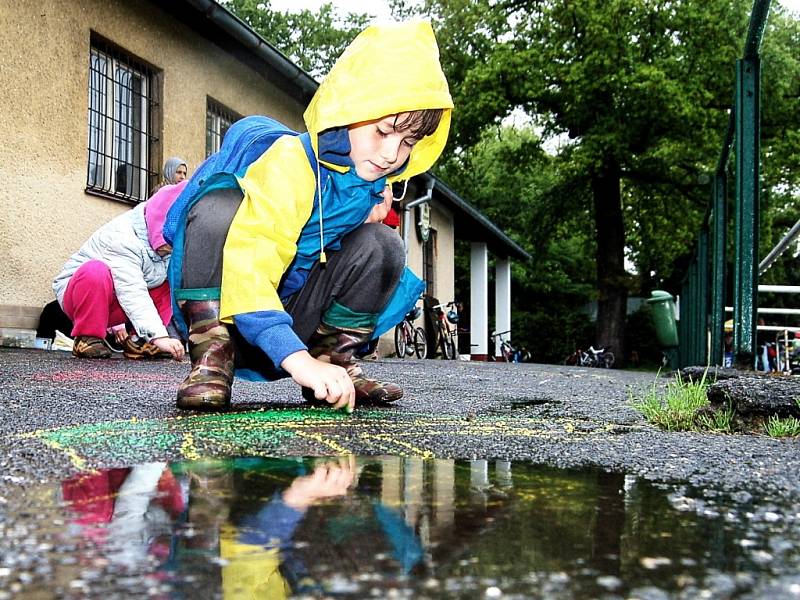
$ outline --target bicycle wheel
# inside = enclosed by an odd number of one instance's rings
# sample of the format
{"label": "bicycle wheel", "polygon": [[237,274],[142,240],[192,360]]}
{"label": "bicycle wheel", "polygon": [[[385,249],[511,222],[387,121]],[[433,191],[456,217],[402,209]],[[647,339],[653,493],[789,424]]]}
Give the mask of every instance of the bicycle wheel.
{"label": "bicycle wheel", "polygon": [[455,343],[451,336],[445,340],[445,358],[449,360],[454,360],[457,358],[456,351]]}
{"label": "bicycle wheel", "polygon": [[606,368],[612,368],[615,361],[615,357],[613,353],[608,351],[602,355],[603,359],[603,366]]}
{"label": "bicycle wheel", "polygon": [[427,356],[427,341],[425,331],[422,327],[417,327],[414,332],[414,347],[417,358],[421,359],[425,359]]}
{"label": "bicycle wheel", "polygon": [[501,350],[502,360],[505,362],[514,362],[514,358],[513,351],[510,345],[504,342],[501,346]]}
{"label": "bicycle wheel", "polygon": [[402,322],[395,327],[394,336],[395,347],[398,358],[404,358],[407,350],[407,343],[405,331],[405,322]]}
{"label": "bicycle wheel", "polygon": [[441,326],[439,326],[436,333],[436,339],[437,353],[440,353],[442,358],[445,359],[447,358],[447,354],[446,345],[447,340],[446,333],[443,331]]}

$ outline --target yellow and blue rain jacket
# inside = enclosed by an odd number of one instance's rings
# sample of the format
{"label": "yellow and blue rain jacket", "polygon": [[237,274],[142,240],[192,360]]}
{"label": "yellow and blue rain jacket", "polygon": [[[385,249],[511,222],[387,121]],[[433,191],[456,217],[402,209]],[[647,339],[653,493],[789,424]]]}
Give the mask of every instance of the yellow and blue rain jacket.
{"label": "yellow and blue rain jacket", "polygon": [[[206,178],[204,187],[238,185],[244,196],[228,232],[224,249],[221,291],[221,320],[236,324],[246,341],[261,348],[277,367],[287,355],[306,348],[291,329],[292,319],[284,312],[282,300],[302,286],[305,273],[320,256],[321,250],[338,248],[339,239],[363,223],[374,205],[381,201],[380,192],[386,183],[410,178],[428,170],[439,157],[447,140],[453,104],[440,64],[437,44],[430,24],[424,21],[369,26],[349,45],[324,80],[303,115],[308,134],[281,136],[241,173],[227,174],[228,183],[221,183],[225,175]],[[374,183],[359,179],[346,154],[340,154],[348,125],[403,112],[435,108],[444,109],[437,131],[416,143],[404,167]],[[204,194],[202,182],[197,195]],[[323,209],[320,217],[319,198]]]}

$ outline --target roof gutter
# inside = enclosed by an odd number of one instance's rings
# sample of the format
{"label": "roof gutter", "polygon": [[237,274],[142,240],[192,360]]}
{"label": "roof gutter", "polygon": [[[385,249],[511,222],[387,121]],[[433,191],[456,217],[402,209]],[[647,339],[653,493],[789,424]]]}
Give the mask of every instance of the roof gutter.
{"label": "roof gutter", "polygon": [[202,13],[212,22],[257,56],[266,62],[291,83],[297,85],[306,94],[310,96],[316,92],[319,84],[312,76],[302,69],[262,37],[253,31],[247,24],[214,0],[186,0],[186,2]]}

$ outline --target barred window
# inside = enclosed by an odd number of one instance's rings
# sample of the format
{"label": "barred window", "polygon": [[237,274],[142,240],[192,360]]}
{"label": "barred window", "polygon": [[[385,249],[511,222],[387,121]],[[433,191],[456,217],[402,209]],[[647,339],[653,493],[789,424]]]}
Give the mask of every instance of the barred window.
{"label": "barred window", "polygon": [[90,51],[89,72],[88,149],[87,192],[137,202],[146,200],[150,189],[157,182],[159,160],[158,112],[156,76],[157,72],[154,68],[107,43],[93,38]]}
{"label": "barred window", "polygon": [[230,126],[243,117],[219,102],[207,96],[206,131],[206,158],[219,150],[225,134]]}

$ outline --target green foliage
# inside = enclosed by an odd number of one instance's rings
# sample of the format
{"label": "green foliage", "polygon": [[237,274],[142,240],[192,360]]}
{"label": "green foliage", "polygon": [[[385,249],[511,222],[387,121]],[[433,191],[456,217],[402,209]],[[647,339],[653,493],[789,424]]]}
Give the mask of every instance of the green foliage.
{"label": "green foliage", "polygon": [[684,381],[678,376],[668,383],[665,390],[660,390],[656,380],[648,391],[640,399],[635,399],[630,395],[631,405],[645,416],[648,421],[668,431],[688,431],[696,429],[695,414],[697,410],[707,405],[708,401],[706,395],[708,386],[705,375],[699,382],[689,381]]}
{"label": "green foliage", "polygon": [[[753,0],[433,0],[415,1],[391,0],[393,14],[400,19],[420,14],[433,22],[455,104],[451,140],[435,173],[535,257],[529,264],[513,264],[513,336],[533,350],[536,360],[558,361],[586,338],[593,342],[582,308],[591,300],[607,301],[606,293],[647,295],[654,287],[676,292],[710,199],[710,182],[727,125],[733,93],[735,62],[742,52]],[[759,254],[763,256],[800,216],[800,205],[794,200],[800,192],[800,55],[800,23],[773,2],[762,47],[762,204]],[[321,76],[368,20],[366,15],[336,15],[329,3],[316,12],[276,13],[260,0],[229,0],[224,4],[305,69]],[[612,231],[596,223],[595,207],[614,207],[595,184],[599,173],[619,182],[622,231]],[[784,283],[800,278],[800,263],[788,254],[765,275],[764,282]],[[468,252],[460,245],[456,262],[457,296],[468,298]],[[631,316],[628,323],[639,329],[626,337],[630,349],[646,348],[647,321],[642,316]],[[629,277],[621,268],[622,252],[636,266],[637,278]],[[520,128],[502,125],[512,113],[528,124]],[[792,301],[783,296],[762,299],[773,307]],[[611,249],[602,254],[601,242]]]}
{"label": "green foliage", "polygon": [[[443,162],[437,172],[438,176],[465,189],[471,189],[469,200],[511,238],[527,249],[533,257],[529,263],[512,263],[512,326],[515,340],[529,349],[535,362],[559,362],[579,344],[586,346],[593,342],[592,327],[582,309],[592,298],[595,270],[592,258],[594,254],[591,223],[582,204],[569,202],[572,190],[563,185],[558,174],[559,162],[541,150],[540,140],[530,128],[500,127],[488,128],[476,144]],[[468,298],[469,244],[457,244],[456,279],[457,298]]]}
{"label": "green foliage", "polygon": [[[582,210],[589,217],[592,203],[591,177],[611,161],[619,164],[625,236],[618,241],[639,272],[638,286],[643,293],[679,282],[710,197],[710,175],[716,166],[733,93],[735,60],[741,55],[752,4],[751,0],[588,0],[580,3],[563,0],[496,2],[489,0],[428,0],[419,12],[433,15],[455,102],[452,154],[459,159],[513,111],[523,111],[546,140],[562,139],[551,189],[573,189],[576,193],[552,197],[552,204],[568,212]],[[764,213],[762,243],[767,249],[786,228],[772,224],[792,222],[798,208],[788,198],[798,178],[798,96],[797,22],[773,9],[763,47],[763,92],[766,212],[777,211],[775,219]],[[535,212],[527,247],[542,255],[539,214]],[[454,188],[472,201],[476,183],[465,179],[452,181]],[[584,218],[584,234],[608,236]],[[581,281],[597,285],[591,275]]]}
{"label": "green foliage", "polygon": [[774,415],[768,419],[764,425],[764,429],[767,435],[771,437],[795,437],[800,436],[800,419],[794,418],[780,418]]}
{"label": "green foliage", "polygon": [[[573,2],[556,0],[499,4],[481,0],[470,2],[428,2],[426,7],[440,18],[440,42],[458,107],[454,125],[456,147],[469,147],[487,129],[516,109],[522,108],[546,135],[565,135],[574,140],[574,147],[561,153],[571,164],[562,175],[585,180],[611,160],[620,165],[626,231],[630,257],[653,284],[671,274],[675,256],[683,252],[695,236],[708,198],[707,174],[715,165],[731,99],[733,63],[743,44],[751,2],[745,0],[669,1],[626,0]],[[590,206],[591,194],[585,191],[571,199],[585,209]]]}
{"label": "green foliage", "polygon": [[302,68],[316,77],[320,77],[327,73],[343,50],[370,21],[370,15],[353,13],[342,16],[338,15],[330,3],[323,4],[317,12],[306,10],[284,13],[272,11],[268,0],[223,0],[223,5],[231,11]]}

